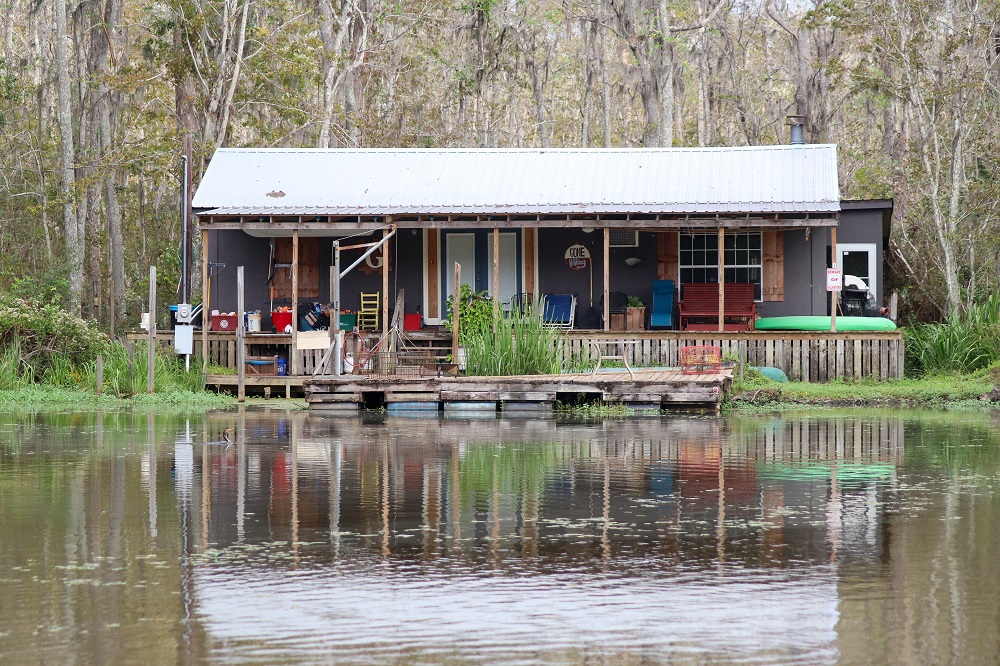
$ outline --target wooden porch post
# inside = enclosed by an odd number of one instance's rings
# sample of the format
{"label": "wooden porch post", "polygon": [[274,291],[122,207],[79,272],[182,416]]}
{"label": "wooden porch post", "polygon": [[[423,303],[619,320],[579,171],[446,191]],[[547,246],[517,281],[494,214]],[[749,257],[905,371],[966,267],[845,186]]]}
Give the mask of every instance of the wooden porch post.
{"label": "wooden porch post", "polygon": [[535,288],[535,247],[536,241],[535,239],[537,231],[533,228],[524,228],[524,261],[525,283],[524,291],[532,297],[531,305],[535,304],[534,296]]}
{"label": "wooden porch post", "polygon": [[433,319],[437,319],[442,316],[441,310],[439,280],[441,270],[438,260],[438,230],[428,228],[425,232],[427,255],[427,273],[426,277],[427,291],[427,311],[425,317]]}
{"label": "wooden porch post", "polygon": [[452,304],[452,310],[450,314],[452,321],[452,362],[457,365],[459,362],[459,320],[461,305],[460,300],[460,286],[461,266],[458,262],[454,262],[454,282]]}
{"label": "wooden porch post", "polygon": [[603,321],[604,323],[603,330],[607,331],[610,330],[610,306],[609,302],[610,288],[610,274],[609,270],[610,252],[610,228],[606,227],[603,230]]}
{"label": "wooden porch post", "polygon": [[[389,246],[388,242],[385,242],[382,247],[382,314],[381,312],[382,323],[381,330],[384,337],[388,330],[388,312],[389,306],[388,302],[389,282],[389,263],[390,259]],[[385,239],[389,232],[389,228],[383,229],[383,239]]]}
{"label": "wooden porch post", "polygon": [[202,364],[203,383],[207,374],[208,356],[208,330],[210,319],[210,295],[208,275],[209,256],[208,233],[208,229],[202,229],[201,235],[202,243],[202,327],[202,350],[203,366]]}
{"label": "wooden porch post", "polygon": [[236,331],[237,337],[237,354],[238,402],[242,403],[246,400],[245,379],[245,323],[244,325],[245,307],[244,266],[237,266],[237,327]]}
{"label": "wooden porch post", "polygon": [[288,365],[291,369],[290,374],[295,375],[299,374],[297,358],[297,350],[298,314],[298,297],[299,239],[299,231],[297,228],[293,230],[292,255],[292,338],[290,348],[290,357]]}
{"label": "wooden porch post", "polygon": [[[838,267],[838,264],[836,227],[830,227],[831,249],[831,262],[833,267]],[[836,332],[836,316],[838,292],[828,292],[831,296],[831,332]]]}
{"label": "wooden porch post", "polygon": [[494,315],[497,320],[499,319],[500,306],[499,293],[499,256],[500,252],[499,235],[499,228],[495,226],[493,229],[493,246],[492,250],[493,254],[493,299]]}
{"label": "wooden porch post", "polygon": [[724,292],[725,280],[724,268],[725,268],[724,254],[725,250],[724,245],[724,228],[720,226],[718,230],[718,247],[719,299],[719,332],[724,332],[724,316],[725,296]]}

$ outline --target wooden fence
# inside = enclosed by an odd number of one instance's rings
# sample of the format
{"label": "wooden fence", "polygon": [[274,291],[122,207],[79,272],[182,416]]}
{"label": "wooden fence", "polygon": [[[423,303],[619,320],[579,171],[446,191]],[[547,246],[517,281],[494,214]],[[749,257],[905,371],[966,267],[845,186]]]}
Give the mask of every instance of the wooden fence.
{"label": "wooden fence", "polygon": [[[824,382],[837,379],[873,378],[883,380],[903,377],[904,367],[904,347],[902,331],[879,333],[749,332],[744,333],[627,332],[570,331],[565,333],[563,348],[564,360],[569,365],[583,366],[597,360],[598,346],[592,343],[622,340],[635,341],[624,347],[631,364],[636,367],[676,367],[680,365],[679,350],[685,346],[718,346],[724,357],[738,358],[750,366],[779,367],[790,379],[809,382]],[[209,360],[215,365],[235,369],[237,356],[235,332],[209,332]],[[291,335],[264,335],[248,336],[248,355],[288,354]],[[311,374],[325,350],[299,350],[299,366],[303,374]],[[430,345],[450,339],[450,333],[421,331],[421,343]],[[157,334],[158,344],[173,347],[173,331],[162,331]],[[194,355],[200,358],[201,347],[200,333],[196,333]],[[146,335],[131,334],[137,339],[144,340]]]}
{"label": "wooden fence", "polygon": [[613,332],[574,331],[567,334],[563,358],[572,365],[597,358],[597,341],[627,340],[636,342],[623,347],[631,364],[637,367],[676,367],[680,365],[680,348],[686,346],[715,346],[721,348],[723,356],[743,360],[748,366],[764,366],[780,368],[790,379],[808,382],[824,382],[837,379],[877,378],[882,380],[902,377],[904,368],[904,348],[902,332],[878,333],[749,332],[745,333]]}

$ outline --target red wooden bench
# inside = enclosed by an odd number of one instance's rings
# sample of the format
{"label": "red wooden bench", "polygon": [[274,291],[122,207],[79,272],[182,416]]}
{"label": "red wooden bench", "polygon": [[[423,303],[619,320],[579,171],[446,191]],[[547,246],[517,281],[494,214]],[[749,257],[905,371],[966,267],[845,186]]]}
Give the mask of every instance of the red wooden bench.
{"label": "red wooden bench", "polygon": [[[719,285],[712,283],[687,283],[682,286],[683,299],[678,303],[679,316],[681,330],[706,331],[717,331],[719,318]],[[724,288],[724,321],[724,330],[729,331],[753,330],[756,316],[755,289],[753,284],[733,283],[725,283]]]}

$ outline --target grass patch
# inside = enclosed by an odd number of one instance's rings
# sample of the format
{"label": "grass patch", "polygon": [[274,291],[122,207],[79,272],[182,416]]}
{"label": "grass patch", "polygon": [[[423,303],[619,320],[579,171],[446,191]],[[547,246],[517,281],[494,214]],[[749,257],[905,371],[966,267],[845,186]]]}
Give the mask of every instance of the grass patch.
{"label": "grass patch", "polygon": [[[789,382],[785,383],[772,382],[762,377],[749,377],[747,372],[743,379],[734,381],[732,398],[726,408],[745,412],[778,411],[817,406],[978,407],[994,404],[980,400],[980,396],[990,393],[997,383],[993,375],[1000,374],[999,370],[985,370],[969,375],[929,375],[917,379],[909,378],[885,381],[867,380],[854,381],[846,380],[818,383]],[[757,399],[763,394],[765,399]]]}
{"label": "grass patch", "polygon": [[557,414],[591,418],[626,417],[635,415],[636,411],[622,403],[603,403],[599,402],[576,404],[557,402],[555,406],[555,410]]}
{"label": "grass patch", "polygon": [[181,406],[186,407],[224,407],[233,405],[236,401],[233,397],[206,391],[191,392],[181,391],[167,393],[141,394],[127,399],[107,394],[98,397],[96,392],[89,389],[60,387],[40,384],[34,384],[16,389],[0,390],[0,407],[38,407],[71,408],[78,411],[90,409],[123,409],[141,407]]}

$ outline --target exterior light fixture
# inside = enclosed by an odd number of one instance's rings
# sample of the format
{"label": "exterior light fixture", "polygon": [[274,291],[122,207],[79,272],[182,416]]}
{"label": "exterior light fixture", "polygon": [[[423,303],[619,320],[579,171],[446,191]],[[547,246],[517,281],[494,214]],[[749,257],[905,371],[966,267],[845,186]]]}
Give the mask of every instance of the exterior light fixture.
{"label": "exterior light fixture", "polygon": [[642,259],[637,257],[630,257],[625,260],[625,264],[630,267],[633,267],[642,262]]}

